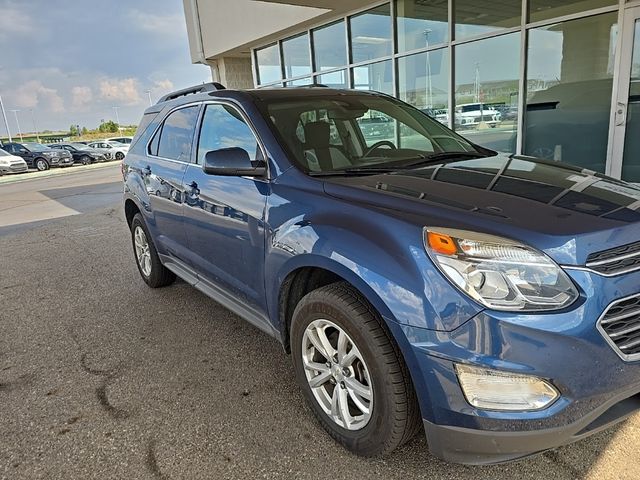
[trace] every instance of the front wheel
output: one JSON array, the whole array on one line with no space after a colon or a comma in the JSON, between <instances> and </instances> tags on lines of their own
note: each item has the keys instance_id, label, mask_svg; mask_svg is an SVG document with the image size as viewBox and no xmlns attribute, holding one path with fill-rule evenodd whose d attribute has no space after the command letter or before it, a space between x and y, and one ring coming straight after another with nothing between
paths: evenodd
<instances>
[{"instance_id":1,"label":"front wheel","mask_svg":"<svg viewBox=\"0 0 640 480\"><path fill-rule=\"evenodd\" d=\"M49 164L46 160L42 158L38 158L35 162L35 166L38 171L45 171L49 169L50 168Z\"/></svg>"},{"instance_id":2,"label":"front wheel","mask_svg":"<svg viewBox=\"0 0 640 480\"><path fill-rule=\"evenodd\" d=\"M176 278L175 274L166 268L161 262L143 219L142 215L138 213L134 217L131 224L131 230L134 253L138 269L144 281L152 288L157 288L167 286L174 282Z\"/></svg>"},{"instance_id":3,"label":"front wheel","mask_svg":"<svg viewBox=\"0 0 640 480\"><path fill-rule=\"evenodd\" d=\"M82 156L80 160L83 166L84 165L88 165L92 162L90 157L85 155L86 156Z\"/></svg>"},{"instance_id":4,"label":"front wheel","mask_svg":"<svg viewBox=\"0 0 640 480\"><path fill-rule=\"evenodd\" d=\"M315 415L328 433L338 442L354 453L365 456L372 456L389 453L412 438L421 426L418 404L407 368L397 346L387 332L380 317L363 296L348 284L340 282L320 288L306 295L297 306L293 315L291 330L291 349L297 380Z\"/></svg>"}]
</instances>

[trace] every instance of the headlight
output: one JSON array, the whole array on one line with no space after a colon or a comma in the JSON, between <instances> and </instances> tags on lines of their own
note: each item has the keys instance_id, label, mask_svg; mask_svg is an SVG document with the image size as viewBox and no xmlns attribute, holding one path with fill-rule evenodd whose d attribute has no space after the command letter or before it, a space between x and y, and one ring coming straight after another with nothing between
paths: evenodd
<instances>
[{"instance_id":1,"label":"headlight","mask_svg":"<svg viewBox=\"0 0 640 480\"><path fill-rule=\"evenodd\" d=\"M535 376L511 373L459 364L455 365L458 378L467 402L477 408L493 410L514 411L540 410L549 406L560 396L557 390L548 382Z\"/></svg>"},{"instance_id":2,"label":"headlight","mask_svg":"<svg viewBox=\"0 0 640 480\"><path fill-rule=\"evenodd\" d=\"M478 302L491 309L514 311L538 311L559 309L570 305L579 296L576 288L564 271L546 255L532 248L505 238L459 230L427 227L424 231L424 241L427 252L442 272L451 282Z\"/></svg>"}]
</instances>

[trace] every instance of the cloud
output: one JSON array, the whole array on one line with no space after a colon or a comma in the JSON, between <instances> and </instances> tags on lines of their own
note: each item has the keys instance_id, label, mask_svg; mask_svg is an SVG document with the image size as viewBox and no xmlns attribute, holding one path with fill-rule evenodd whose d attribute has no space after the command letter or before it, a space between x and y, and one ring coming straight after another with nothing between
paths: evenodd
<instances>
[{"instance_id":1,"label":"cloud","mask_svg":"<svg viewBox=\"0 0 640 480\"><path fill-rule=\"evenodd\" d=\"M56 89L45 87L39 80L32 80L25 83L16 89L12 96L16 105L21 108L35 108L41 106L41 102L49 110L56 113L64 111L64 105L62 97L58 93Z\"/></svg>"},{"instance_id":2,"label":"cloud","mask_svg":"<svg viewBox=\"0 0 640 480\"><path fill-rule=\"evenodd\" d=\"M93 93L91 88L87 86L76 86L71 89L72 101L72 108L75 110L86 110L90 105L93 99Z\"/></svg>"},{"instance_id":3,"label":"cloud","mask_svg":"<svg viewBox=\"0 0 640 480\"><path fill-rule=\"evenodd\" d=\"M129 13L128 17L132 25L137 29L159 35L164 37L169 36L182 35L183 33L180 28L184 28L185 22L183 13L167 14L169 15L154 14L147 11L144 12L133 8Z\"/></svg>"},{"instance_id":4,"label":"cloud","mask_svg":"<svg viewBox=\"0 0 640 480\"><path fill-rule=\"evenodd\" d=\"M35 26L33 21L23 12L15 8L6 6L2 8L2 13L0 16L0 38L10 38L15 35L20 35L29 34L35 31Z\"/></svg>"},{"instance_id":5,"label":"cloud","mask_svg":"<svg viewBox=\"0 0 640 480\"><path fill-rule=\"evenodd\" d=\"M137 78L114 79L107 78L100 80L99 85L100 94L103 99L113 101L125 106L131 106L140 104L142 99L140 93L139 86L139 82Z\"/></svg>"}]
</instances>

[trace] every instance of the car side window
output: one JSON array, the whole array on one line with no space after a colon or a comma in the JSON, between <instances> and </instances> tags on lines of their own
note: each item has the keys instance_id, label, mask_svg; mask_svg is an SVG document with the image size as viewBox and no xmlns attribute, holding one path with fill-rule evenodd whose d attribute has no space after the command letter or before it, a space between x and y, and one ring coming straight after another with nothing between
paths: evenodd
<instances>
[{"instance_id":1,"label":"car side window","mask_svg":"<svg viewBox=\"0 0 640 480\"><path fill-rule=\"evenodd\" d=\"M214 104L208 104L206 108L203 118L198 141L197 160L198 164L202 164L206 153L213 150L236 147L246 150L252 160L262 159L262 154L255 135L242 116L236 109L228 105Z\"/></svg>"},{"instance_id":2,"label":"car side window","mask_svg":"<svg viewBox=\"0 0 640 480\"><path fill-rule=\"evenodd\" d=\"M191 106L176 110L169 115L164 121L159 133L159 138L156 155L165 158L187 162L190 161L192 141L199 110L199 106Z\"/></svg>"}]
</instances>

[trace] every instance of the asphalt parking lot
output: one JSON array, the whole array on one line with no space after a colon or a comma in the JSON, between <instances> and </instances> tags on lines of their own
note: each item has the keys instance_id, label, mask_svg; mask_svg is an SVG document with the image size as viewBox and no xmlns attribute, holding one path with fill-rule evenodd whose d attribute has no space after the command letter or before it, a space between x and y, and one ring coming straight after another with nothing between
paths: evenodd
<instances>
[{"instance_id":1,"label":"asphalt parking lot","mask_svg":"<svg viewBox=\"0 0 640 480\"><path fill-rule=\"evenodd\" d=\"M278 343L181 281L166 289L150 290L138 276L119 200L121 187L118 165L9 184L0 187L0 479L73 478L160 478L404 479L640 479L640 415L591 439L517 463L490 467L465 467L442 463L430 455L422 436L387 458L365 459L353 456L332 442L313 418L295 384L291 363Z\"/></svg>"}]
</instances>

